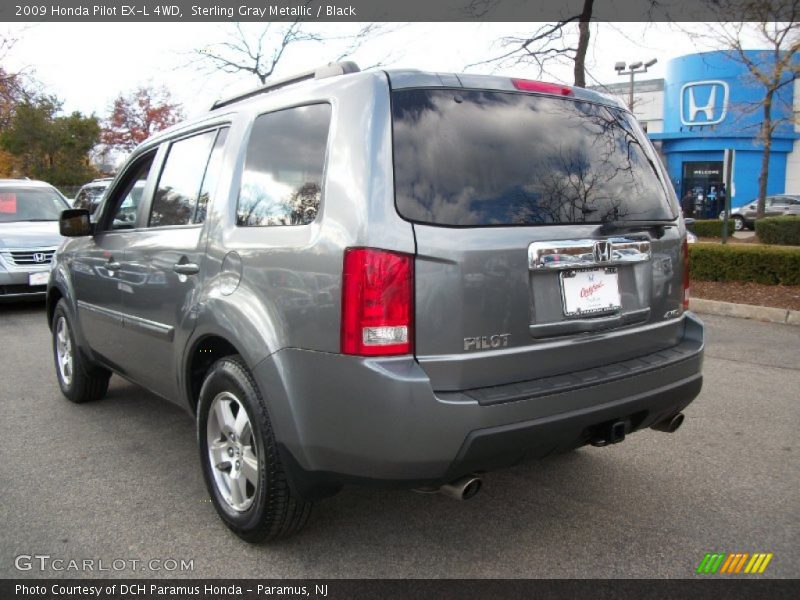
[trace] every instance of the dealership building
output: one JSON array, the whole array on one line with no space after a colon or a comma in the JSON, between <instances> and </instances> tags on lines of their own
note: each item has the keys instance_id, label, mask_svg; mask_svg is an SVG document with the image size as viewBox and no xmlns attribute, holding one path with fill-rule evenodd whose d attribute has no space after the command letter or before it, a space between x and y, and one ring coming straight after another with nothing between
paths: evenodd
<instances>
[{"instance_id":1,"label":"dealership building","mask_svg":"<svg viewBox=\"0 0 800 600\"><path fill-rule=\"evenodd\" d=\"M707 197L720 191L723 180L723 154L727 148L735 151L731 206L742 206L757 197L759 176L763 154L763 145L758 135L763 116L764 87L755 82L744 64L734 59L725 52L709 52L684 56L668 61L665 79L634 81L634 113L662 155L677 194L681 199L688 193ZM800 123L796 123L800 110L800 79L792 81L789 75L786 84L778 91L772 110L773 118L779 122L773 135L767 189L768 195L785 193L800 194ZM627 104L629 100L630 82L626 81L600 87L603 91L617 95ZM754 61L768 60L766 51L747 51L747 56Z\"/></svg>"}]
</instances>

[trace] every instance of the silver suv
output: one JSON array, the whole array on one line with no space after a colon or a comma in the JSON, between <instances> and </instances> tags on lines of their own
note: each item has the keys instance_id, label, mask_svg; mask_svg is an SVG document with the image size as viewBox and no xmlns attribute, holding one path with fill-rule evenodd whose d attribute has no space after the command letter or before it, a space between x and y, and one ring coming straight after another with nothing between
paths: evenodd
<instances>
[{"instance_id":1,"label":"silver suv","mask_svg":"<svg viewBox=\"0 0 800 600\"><path fill-rule=\"evenodd\" d=\"M210 113L161 133L136 149L109 189L95 224L84 210L65 211L61 231L72 238L58 253L47 297L58 381L65 396L76 403L103 397L112 371L185 408L196 420L202 469L212 501L225 524L245 540L258 541L292 534L305 523L312 503L336 492L347 483L434 491L465 499L477 493L484 472L589 444L610 445L643 428L674 432L702 385L703 326L687 309L687 235L668 176L636 120L616 100L588 90L510 78L400 71L359 72L352 62L328 66L215 104Z\"/></svg>"}]
</instances>

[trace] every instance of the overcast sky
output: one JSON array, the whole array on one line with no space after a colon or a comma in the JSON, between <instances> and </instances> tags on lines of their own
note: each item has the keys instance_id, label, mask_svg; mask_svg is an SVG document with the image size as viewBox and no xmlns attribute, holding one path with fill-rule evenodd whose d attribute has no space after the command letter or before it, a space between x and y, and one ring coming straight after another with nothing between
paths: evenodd
<instances>
[{"instance_id":1,"label":"overcast sky","mask_svg":"<svg viewBox=\"0 0 800 600\"><path fill-rule=\"evenodd\" d=\"M252 75L209 74L192 65L192 51L223 40L234 26L230 24L161 23L41 23L29 25L7 24L4 34L18 40L3 63L8 70L26 69L46 90L63 100L65 110L106 116L115 97L140 85L166 86L190 115L206 110L216 98L254 87L259 83ZM387 25L391 30L361 48L354 57L363 67L382 60L388 66L437 71L463 71L466 65L480 61L501 51L496 40L507 35L525 35L537 28L535 23L415 23L403 25ZM659 61L644 78L663 77L669 59L696 51L690 40L674 26L667 24L622 23L593 25L588 65L591 76L604 83L623 81L612 69L616 61L646 61L655 57ZM342 41L325 44L303 43L288 50L277 74L281 75L314 67L335 58L342 49ZM343 36L356 30L357 24L336 23L312 26L314 30L329 36ZM541 79L572 83L571 67L565 66L555 68ZM518 66L494 70L496 73L534 78L538 75L535 69ZM492 72L493 66L470 67L469 72ZM261 28L260 23L242 25L252 31Z\"/></svg>"}]
</instances>

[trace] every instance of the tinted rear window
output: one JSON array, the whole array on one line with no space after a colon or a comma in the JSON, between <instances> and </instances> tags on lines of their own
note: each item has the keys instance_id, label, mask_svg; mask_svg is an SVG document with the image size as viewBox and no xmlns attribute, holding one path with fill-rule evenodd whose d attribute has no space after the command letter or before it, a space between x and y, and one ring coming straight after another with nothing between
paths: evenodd
<instances>
[{"instance_id":1,"label":"tinted rear window","mask_svg":"<svg viewBox=\"0 0 800 600\"><path fill-rule=\"evenodd\" d=\"M674 216L655 166L656 157L631 115L621 110L589 103L518 93L458 90L401 90L393 93L392 105L393 115L396 204L401 216L413 221L450 226L532 225L542 224L599 223L611 220L672 220Z\"/></svg>"}]
</instances>

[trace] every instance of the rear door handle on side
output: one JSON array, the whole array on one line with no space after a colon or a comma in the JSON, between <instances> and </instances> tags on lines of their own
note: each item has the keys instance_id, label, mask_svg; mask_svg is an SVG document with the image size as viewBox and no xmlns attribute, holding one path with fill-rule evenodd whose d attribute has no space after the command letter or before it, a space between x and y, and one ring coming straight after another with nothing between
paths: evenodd
<instances>
[{"instance_id":1,"label":"rear door handle on side","mask_svg":"<svg viewBox=\"0 0 800 600\"><path fill-rule=\"evenodd\" d=\"M193 275L198 274L200 270L198 265L193 263L176 263L173 267L174 272L184 275Z\"/></svg>"}]
</instances>

